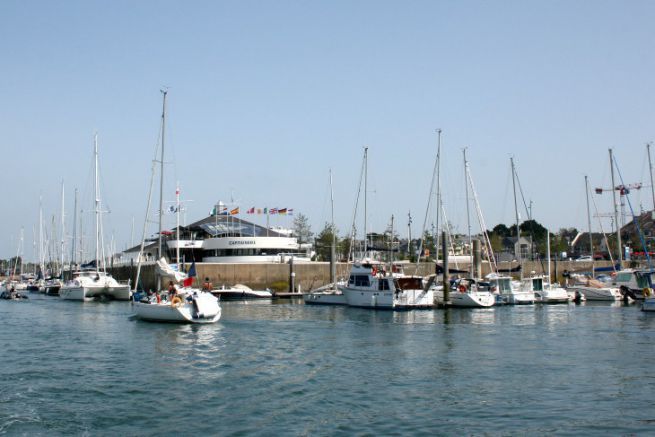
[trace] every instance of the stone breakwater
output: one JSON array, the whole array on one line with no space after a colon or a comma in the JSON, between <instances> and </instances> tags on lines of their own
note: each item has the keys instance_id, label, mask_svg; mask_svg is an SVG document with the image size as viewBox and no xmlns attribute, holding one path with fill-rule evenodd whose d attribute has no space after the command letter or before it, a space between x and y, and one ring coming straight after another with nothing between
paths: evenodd
<instances>
[{"instance_id":1,"label":"stone breakwater","mask_svg":"<svg viewBox=\"0 0 655 437\"><path fill-rule=\"evenodd\" d=\"M290 275L290 264L232 264L196 263L198 285L201 284L207 276L216 288L225 285L243 284L255 289L261 289L270 288L276 291L288 291ZM294 264L296 288L304 292L328 283L330 279L330 263L320 262ZM592 263L584 262L567 261L558 263L555 270L555 263L551 262L551 270L554 277L557 269L557 280L561 283L565 283L562 272L590 271ZM146 289L154 288L156 283L154 264L142 265L140 281ZM113 276L120 280L130 280L134 283L136 276L136 266L123 266L109 269ZM410 275L417 274L422 276L434 273L435 267L434 263L420 263L418 267L414 264L405 264L405 273ZM524 263L523 270L525 275L546 273L548 269L547 262L532 261ZM343 263L337 263L337 277L342 278L347 277L350 269L349 264ZM450 269L467 270L469 267L467 263L456 265L450 264ZM611 262L595 262L595 268L610 266ZM517 263L499 265L499 269L506 269L516 267ZM483 276L490 272L488 263L482 263ZM188 263L184 269L190 268Z\"/></svg>"}]
</instances>

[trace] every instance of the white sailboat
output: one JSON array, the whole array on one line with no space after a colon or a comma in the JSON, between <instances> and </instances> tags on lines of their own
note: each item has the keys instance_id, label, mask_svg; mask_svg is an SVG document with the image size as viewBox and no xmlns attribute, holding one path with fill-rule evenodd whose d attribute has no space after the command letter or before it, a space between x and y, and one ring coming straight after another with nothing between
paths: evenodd
<instances>
[{"instance_id":1,"label":"white sailboat","mask_svg":"<svg viewBox=\"0 0 655 437\"><path fill-rule=\"evenodd\" d=\"M455 282L449 295L450 299L450 304L454 307L461 307L472 308L470 307L485 308L495 305L496 300L495 296L488 290L479 287L478 280L474 278L461 278ZM467 222L469 241L469 248L473 253L473 241L471 237L471 231L468 188L470 183L475 198L475 191L472 178L470 174L469 165L466 156L466 147L463 151L465 179ZM486 229L480 210L476 201L476 206L482 230ZM493 256L490 256L491 260L493 260ZM443 286L448 286L451 284L446 284Z\"/></svg>"},{"instance_id":2,"label":"white sailboat","mask_svg":"<svg viewBox=\"0 0 655 437\"><path fill-rule=\"evenodd\" d=\"M330 169L329 177L330 181L331 215L332 237L330 259L330 283L324 286L307 293L303 295L304 303L308 305L347 305L347 301L345 296L339 288L336 279L336 235L334 223L334 199L332 185L332 173Z\"/></svg>"},{"instance_id":3,"label":"white sailboat","mask_svg":"<svg viewBox=\"0 0 655 437\"><path fill-rule=\"evenodd\" d=\"M104 260L101 249L101 234L102 230L101 221L101 203L99 191L98 176L98 152L97 133L94 138L94 186L95 198L94 202L96 223L95 227L96 241L94 267L93 269L81 270L73 273L72 279L63 284L59 290L59 295L62 299L69 300L85 301L92 300L96 298L107 298L126 301L130 299L131 295L129 283L120 283L110 275L106 271Z\"/></svg>"},{"instance_id":4,"label":"white sailboat","mask_svg":"<svg viewBox=\"0 0 655 437\"><path fill-rule=\"evenodd\" d=\"M190 323L199 324L215 323L220 319L222 311L218 299L208 291L184 287L177 292L180 299L173 299L169 302L161 300L158 293L141 301L133 303L134 316L142 320L156 322ZM158 269L163 270L168 270L172 271L162 256L162 236L163 198L165 127L166 105L167 91L163 91L163 104L161 132L160 179L159 220ZM142 254L145 244L146 229L149 217L151 195L154 178L154 165L151 180L146 210L146 217L144 223L141 247ZM172 272L172 277L176 283L183 280L189 275L178 272ZM142 256L139 256L139 264L137 270L137 278L135 288L138 287ZM162 272L158 271L158 288L161 283ZM195 276L195 263L192 267ZM181 208L177 207L177 215Z\"/></svg>"}]
</instances>

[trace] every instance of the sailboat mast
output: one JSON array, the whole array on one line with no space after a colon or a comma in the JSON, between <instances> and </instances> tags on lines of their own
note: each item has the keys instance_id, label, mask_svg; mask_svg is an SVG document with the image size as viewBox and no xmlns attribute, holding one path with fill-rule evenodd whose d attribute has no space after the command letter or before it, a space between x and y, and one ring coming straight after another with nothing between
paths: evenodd
<instances>
[{"instance_id":1,"label":"sailboat mast","mask_svg":"<svg viewBox=\"0 0 655 437\"><path fill-rule=\"evenodd\" d=\"M161 90L163 97L162 122L161 133L161 144L160 167L160 189L159 210L158 227L159 225L158 240L158 259L162 257L163 253L162 246L163 241L162 234L163 226L162 228L163 212L163 192L164 170L164 158L165 136L166 105L167 91L165 90Z\"/></svg>"},{"instance_id":2,"label":"sailboat mast","mask_svg":"<svg viewBox=\"0 0 655 437\"><path fill-rule=\"evenodd\" d=\"M647 148L649 167L650 180L651 184L651 189L653 204L653 209L655 212L655 185L653 182L653 170L651 156L650 149L651 143L647 143Z\"/></svg>"},{"instance_id":3,"label":"sailboat mast","mask_svg":"<svg viewBox=\"0 0 655 437\"><path fill-rule=\"evenodd\" d=\"M437 128L438 139L437 156L437 175L436 198L436 214L435 247L435 260L439 260L439 250L440 246L439 241L440 234L439 229L439 220L441 204L440 179L440 166L441 144L441 136L442 130Z\"/></svg>"},{"instance_id":4,"label":"sailboat mast","mask_svg":"<svg viewBox=\"0 0 655 437\"><path fill-rule=\"evenodd\" d=\"M512 157L510 157L512 175L513 191L514 200L515 208L515 213L516 227L517 235L516 233L517 239L516 243L519 247L517 257L520 265L522 265L522 257L520 239L520 228L519 221L520 221L519 217L517 200L516 191L516 176L515 165ZM523 270L521 267L521 280L523 277Z\"/></svg>"},{"instance_id":5,"label":"sailboat mast","mask_svg":"<svg viewBox=\"0 0 655 437\"><path fill-rule=\"evenodd\" d=\"M77 194L78 196L77 188L74 189L74 201L73 224L72 244L71 253L71 274L76 260L75 254L76 250L76 241L77 235L76 231L77 227Z\"/></svg>"},{"instance_id":6,"label":"sailboat mast","mask_svg":"<svg viewBox=\"0 0 655 437\"><path fill-rule=\"evenodd\" d=\"M331 244L330 267L330 281L336 288L336 232L334 224L334 201L333 186L332 171L330 168L329 173L330 190L331 212L331 220L332 240Z\"/></svg>"},{"instance_id":7,"label":"sailboat mast","mask_svg":"<svg viewBox=\"0 0 655 437\"><path fill-rule=\"evenodd\" d=\"M588 176L585 175L585 187L586 195L588 226L590 254L592 258L592 277L594 273L593 270L593 254L594 256L593 247L593 243L591 223L591 219L589 199L589 191Z\"/></svg>"},{"instance_id":8,"label":"sailboat mast","mask_svg":"<svg viewBox=\"0 0 655 437\"><path fill-rule=\"evenodd\" d=\"M61 189L61 231L60 250L61 254L60 255L60 264L61 270L60 275L63 280L64 262L65 238L65 191L64 180L62 180Z\"/></svg>"},{"instance_id":9,"label":"sailboat mast","mask_svg":"<svg viewBox=\"0 0 655 437\"><path fill-rule=\"evenodd\" d=\"M42 201L42 197L40 194L39 199L39 262L41 274L45 279L45 262L44 250L43 227L43 222Z\"/></svg>"},{"instance_id":10,"label":"sailboat mast","mask_svg":"<svg viewBox=\"0 0 655 437\"><path fill-rule=\"evenodd\" d=\"M96 242L95 247L96 273L99 273L100 264L100 199L99 192L98 169L98 153L97 132L94 137L94 181L95 203L95 234Z\"/></svg>"},{"instance_id":11,"label":"sailboat mast","mask_svg":"<svg viewBox=\"0 0 655 437\"><path fill-rule=\"evenodd\" d=\"M618 254L619 268L622 269L623 259L623 252L621 238L621 225L619 219L618 209L616 195L616 188L614 174L614 166L613 153L612 149L609 149L610 164L611 174L611 179L614 210L614 217L616 230L618 250Z\"/></svg>"},{"instance_id":12,"label":"sailboat mast","mask_svg":"<svg viewBox=\"0 0 655 437\"><path fill-rule=\"evenodd\" d=\"M364 150L364 258L366 258L368 253L368 239L367 216L367 195L368 191L367 186L367 170L368 166L367 161L367 157L368 147L365 147Z\"/></svg>"},{"instance_id":13,"label":"sailboat mast","mask_svg":"<svg viewBox=\"0 0 655 437\"><path fill-rule=\"evenodd\" d=\"M472 262L472 238L471 233L470 210L469 206L468 173L468 162L466 156L466 152L467 148L465 147L463 150L464 167L465 183L465 199L466 203L467 225L468 234L470 257L471 255L471 264Z\"/></svg>"},{"instance_id":14,"label":"sailboat mast","mask_svg":"<svg viewBox=\"0 0 655 437\"><path fill-rule=\"evenodd\" d=\"M180 194L179 181L176 187L176 236L177 240L176 251L176 262L179 270L180 256L180 235L179 237L180 228L179 230L180 224L179 220L180 208L180 199L179 201Z\"/></svg>"}]
</instances>

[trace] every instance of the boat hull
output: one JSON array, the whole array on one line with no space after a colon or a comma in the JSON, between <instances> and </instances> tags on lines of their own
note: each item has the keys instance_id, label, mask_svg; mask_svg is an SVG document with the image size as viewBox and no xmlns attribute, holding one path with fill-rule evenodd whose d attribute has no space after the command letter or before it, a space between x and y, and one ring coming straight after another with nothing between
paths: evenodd
<instances>
[{"instance_id":1,"label":"boat hull","mask_svg":"<svg viewBox=\"0 0 655 437\"><path fill-rule=\"evenodd\" d=\"M583 286L574 286L567 288L572 291L578 292L584 296L586 301L609 301L613 302L622 300L623 296L618 288L598 288Z\"/></svg>"},{"instance_id":2,"label":"boat hull","mask_svg":"<svg viewBox=\"0 0 655 437\"><path fill-rule=\"evenodd\" d=\"M536 301L537 303L548 304L555 304L568 303L571 299L567 291L562 288L554 288L549 290L543 290L535 291Z\"/></svg>"},{"instance_id":3,"label":"boat hull","mask_svg":"<svg viewBox=\"0 0 655 437\"><path fill-rule=\"evenodd\" d=\"M217 322L220 318L222 312L218 300L210 294L208 295L201 295L196 299L195 303L187 301L177 305L172 305L169 303L154 303L134 302L133 307L134 315L141 320L152 322L207 324Z\"/></svg>"},{"instance_id":4,"label":"boat hull","mask_svg":"<svg viewBox=\"0 0 655 437\"><path fill-rule=\"evenodd\" d=\"M303 296L304 303L307 305L348 305L345 295L339 292L316 292L312 293L308 293Z\"/></svg>"},{"instance_id":5,"label":"boat hull","mask_svg":"<svg viewBox=\"0 0 655 437\"><path fill-rule=\"evenodd\" d=\"M450 305L454 307L475 308L485 308L492 307L495 303L495 296L489 292L464 292L454 291L450 293Z\"/></svg>"}]
</instances>

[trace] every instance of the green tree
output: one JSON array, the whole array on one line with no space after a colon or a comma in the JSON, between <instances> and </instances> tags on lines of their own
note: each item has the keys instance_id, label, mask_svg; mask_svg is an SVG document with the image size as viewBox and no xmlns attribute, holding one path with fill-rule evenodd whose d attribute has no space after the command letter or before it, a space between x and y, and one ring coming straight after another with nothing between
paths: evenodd
<instances>
[{"instance_id":1,"label":"green tree","mask_svg":"<svg viewBox=\"0 0 655 437\"><path fill-rule=\"evenodd\" d=\"M309 242L313 235L310 224L309 225L309 220L304 214L300 213L293 219L293 231L297 239L299 244L301 244Z\"/></svg>"},{"instance_id":2,"label":"green tree","mask_svg":"<svg viewBox=\"0 0 655 437\"><path fill-rule=\"evenodd\" d=\"M337 232L336 228L333 228L331 224L326 223L324 228L323 228L316 238L315 243L315 248L319 261L330 261L331 247L333 240L336 236Z\"/></svg>"}]
</instances>

